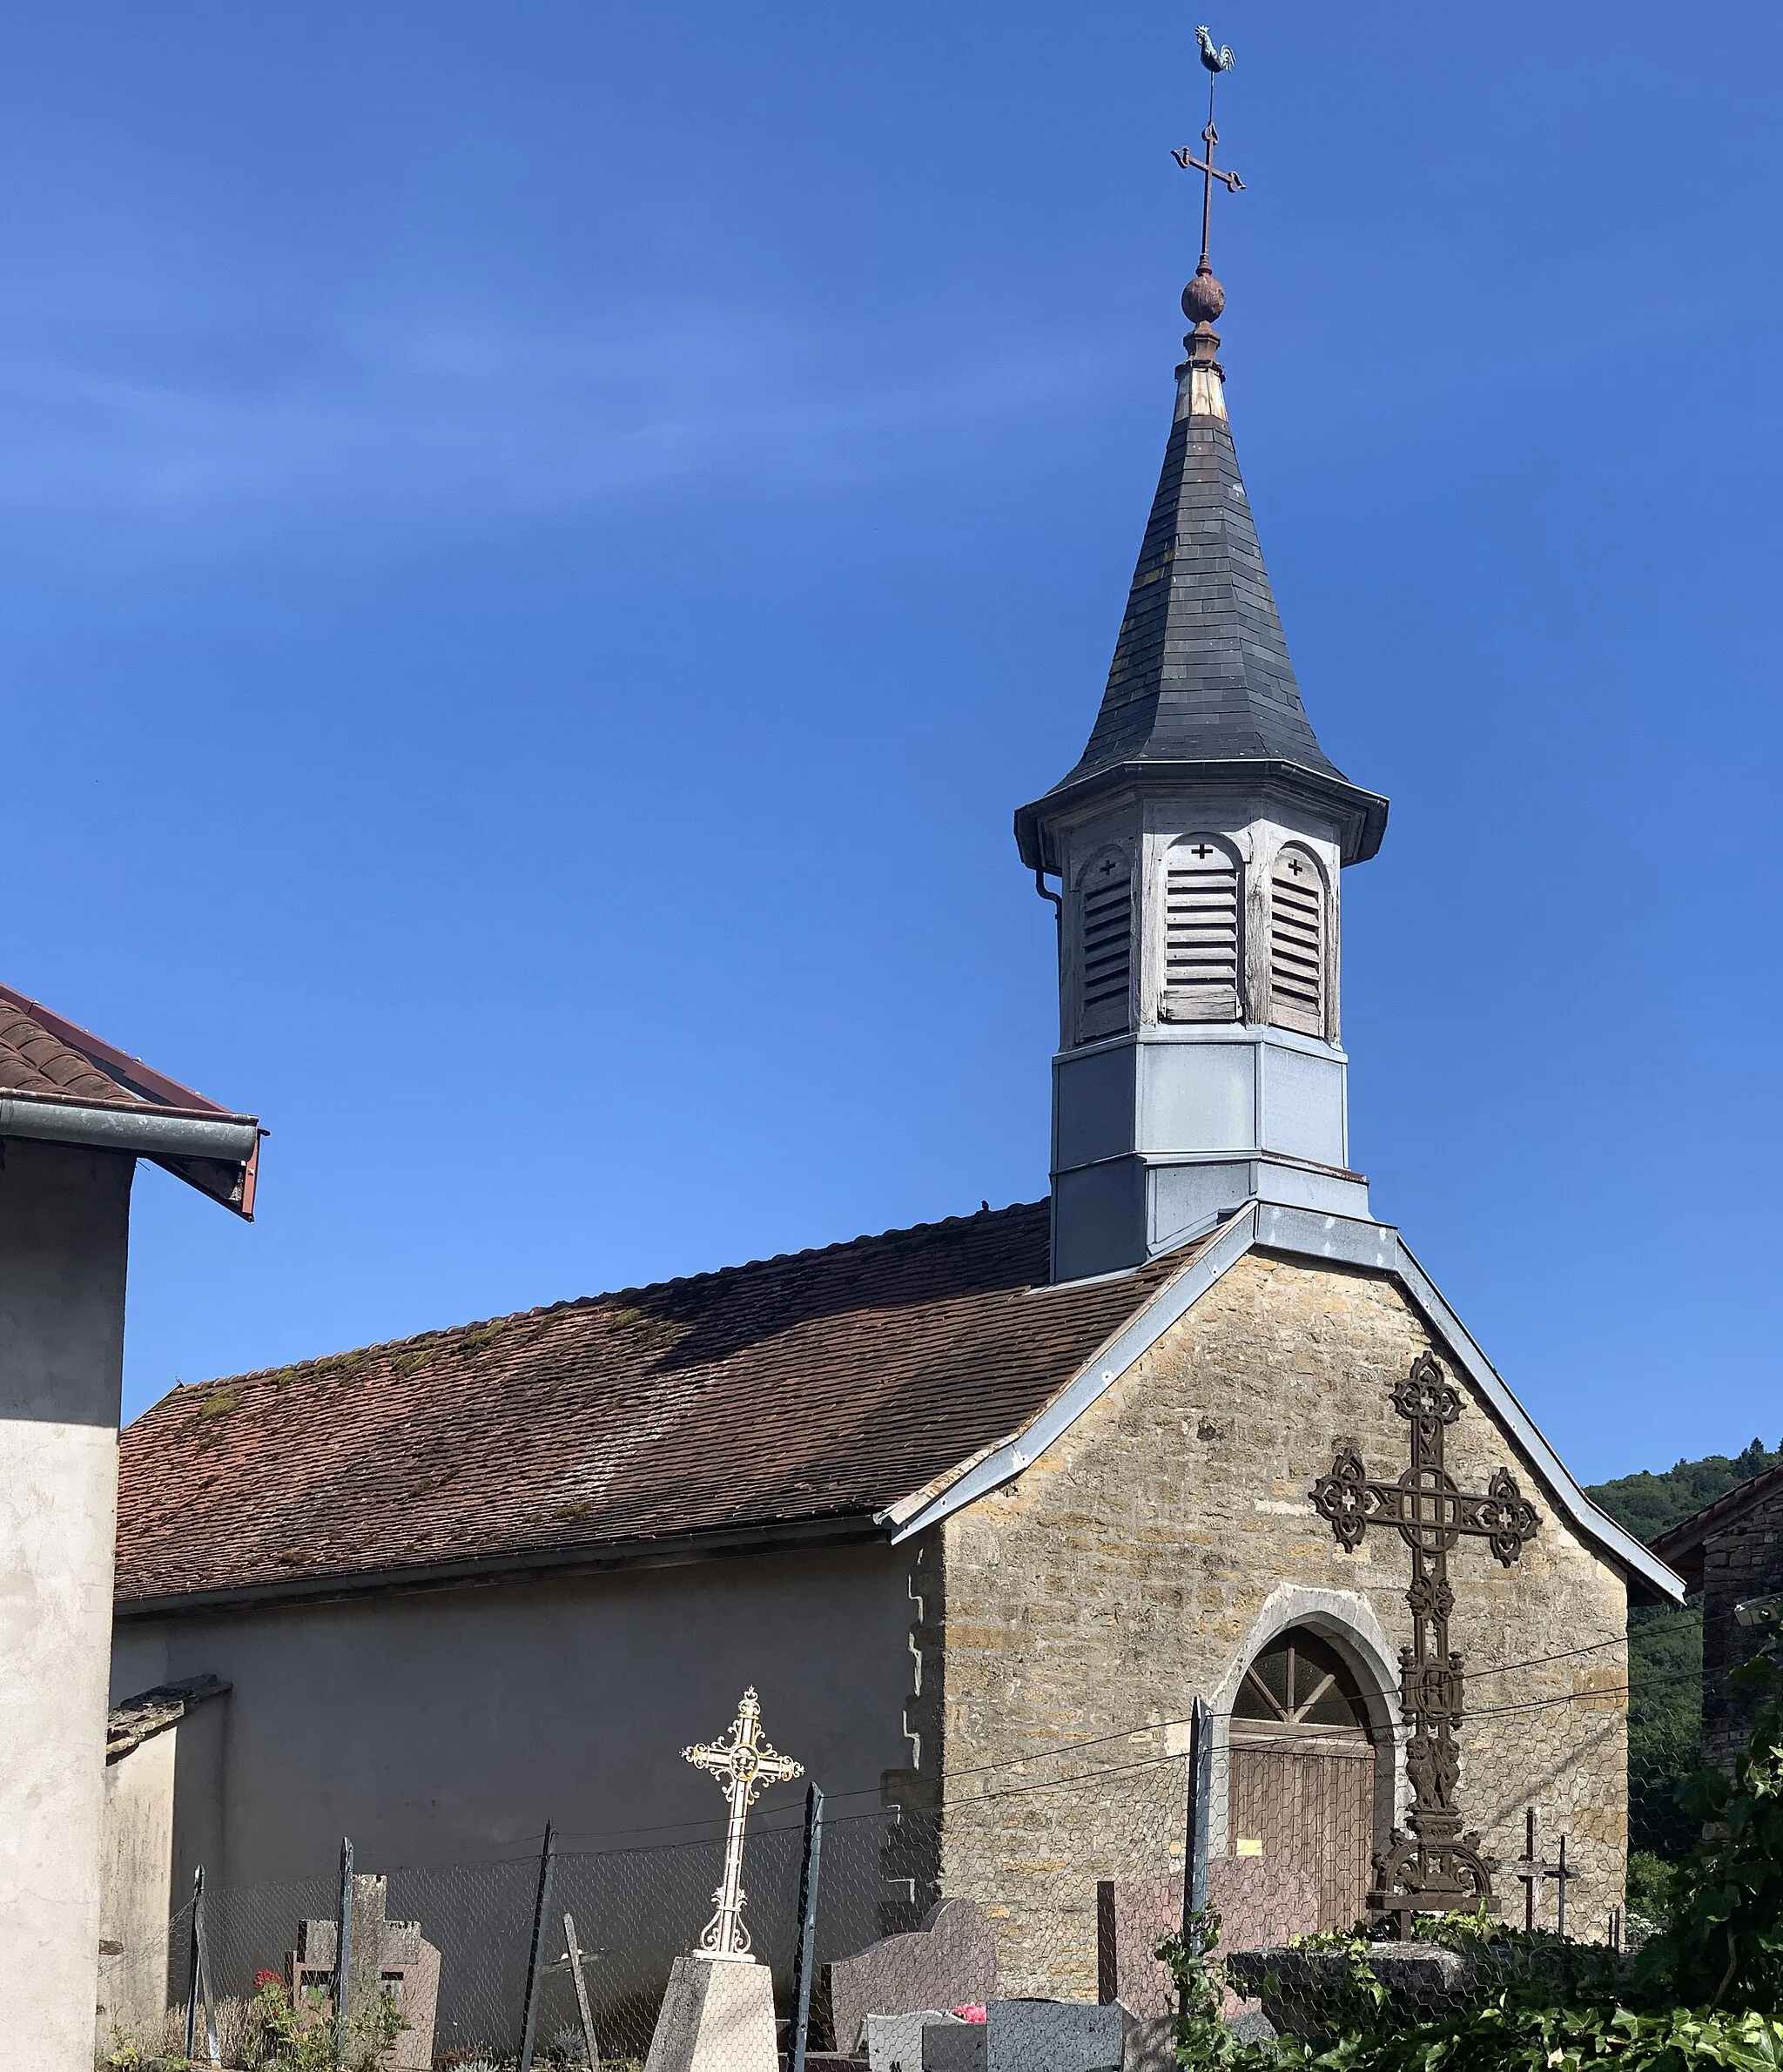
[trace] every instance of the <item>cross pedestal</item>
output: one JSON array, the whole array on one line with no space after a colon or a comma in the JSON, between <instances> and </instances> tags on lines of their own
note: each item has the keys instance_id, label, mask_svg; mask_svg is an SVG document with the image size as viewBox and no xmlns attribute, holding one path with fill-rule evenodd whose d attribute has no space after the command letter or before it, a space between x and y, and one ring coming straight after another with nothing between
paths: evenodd
<instances>
[{"instance_id":1,"label":"cross pedestal","mask_svg":"<svg viewBox=\"0 0 1783 2072\"><path fill-rule=\"evenodd\" d=\"M750 1955L723 1957L701 1950L676 1959L649 2052L645 2072L777 2072L778 2056L770 1971Z\"/></svg>"}]
</instances>

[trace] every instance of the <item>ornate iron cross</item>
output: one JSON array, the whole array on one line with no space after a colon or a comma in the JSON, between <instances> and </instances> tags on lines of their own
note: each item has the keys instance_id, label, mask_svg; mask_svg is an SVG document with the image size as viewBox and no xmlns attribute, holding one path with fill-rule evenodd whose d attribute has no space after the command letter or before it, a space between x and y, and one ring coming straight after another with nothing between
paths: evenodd
<instances>
[{"instance_id":1,"label":"ornate iron cross","mask_svg":"<svg viewBox=\"0 0 1783 2072\"><path fill-rule=\"evenodd\" d=\"M1484 1495L1460 1490L1444 1468L1444 1433L1459 1416L1463 1399L1436 1359L1425 1353L1391 1391L1394 1406L1411 1424L1410 1467L1393 1483L1374 1480L1353 1448L1338 1449L1331 1472L1317 1478L1311 1498L1346 1551L1356 1550L1370 1521L1395 1525L1411 1551L1412 1580L1406 1598L1412 1615L1413 1645L1401 1651L1407 1772L1414 1793L1405 1832L1394 1828L1389 1850L1375 1858L1375 1883L1367 1902L1372 1912L1396 1916L1401 1937L1410 1936L1414 1914L1471 1907L1492 1900L1490 1875L1476 1832L1465 1832L1455 1796L1460 1767L1456 1731L1463 1717L1463 1665L1449 1646L1448 1619L1455 1601L1448 1576L1448 1553L1462 1536L1484 1537L1502 1565L1514 1564L1540 1522L1508 1470L1496 1470Z\"/></svg>"},{"instance_id":2,"label":"ornate iron cross","mask_svg":"<svg viewBox=\"0 0 1783 2072\"><path fill-rule=\"evenodd\" d=\"M746 1895L740 1884L746 1813L765 1786L802 1776L803 1765L780 1755L759 1736L760 1705L756 1689L749 1687L743 1694L728 1741L690 1746L683 1751L685 1760L712 1773L729 1801L730 1815L722 1882L713 1897L717 1910L701 1937L700 1950L717 1958L747 1959L751 1947L741 1911Z\"/></svg>"}]
</instances>

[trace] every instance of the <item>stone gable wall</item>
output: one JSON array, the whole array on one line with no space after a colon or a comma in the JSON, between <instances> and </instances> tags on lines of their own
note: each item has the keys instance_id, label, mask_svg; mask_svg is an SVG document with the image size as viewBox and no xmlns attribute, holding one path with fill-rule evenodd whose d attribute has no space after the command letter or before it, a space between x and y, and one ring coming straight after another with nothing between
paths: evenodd
<instances>
[{"instance_id":1,"label":"stone gable wall","mask_svg":"<svg viewBox=\"0 0 1783 2072\"><path fill-rule=\"evenodd\" d=\"M1381 1684L1396 1684L1397 1648L1410 1638L1408 1551L1396 1532L1372 1525L1360 1551L1346 1555L1308 1498L1338 1443L1355 1443L1375 1476L1395 1477L1409 1461L1410 1429L1388 1395L1420 1353L1433 1349L1463 1389L1464 1409L1447 1436L1450 1469L1469 1488L1508 1465L1540 1512L1540 1530L1517 1567L1503 1570L1483 1540L1463 1540L1452 1553L1453 1642L1470 1670L1462 1804L1490 1853L1521 1855L1524 1808L1538 1806L1548 1847L1564 1833L1582 1880L1571 1888L1569 1927L1598 1936L1622 1893L1626 1834L1625 1589L1620 1575L1566 1529L1549 1490L1471 1391L1398 1288L1383 1276L1250 1254L1236 1265L1017 1483L972 1504L939 1528L945 1574L945 1676L940 1793L946 1809L939 1885L986 1901L1002 1925L1010 1990L1095 1995L1095 1879L1181 1870L1185 1722L1197 1693L1222 1712L1262 1633L1306 1618L1352 1629L1347 1652ZM1500 1878L1505 1913L1522 1919L1523 1887ZM1225 1848L1222 1793L1215 1787L1215 1848ZM1495 1666L1558 1658L1497 1676Z\"/></svg>"},{"instance_id":2,"label":"stone gable wall","mask_svg":"<svg viewBox=\"0 0 1783 2072\"><path fill-rule=\"evenodd\" d=\"M1729 1685L1730 1673L1757 1652L1770 1628L1741 1626L1734 1618L1735 1606L1744 1600L1783 1591L1783 1490L1760 1498L1705 1543L1703 1579L1704 1645L1703 1759L1730 1771L1750 1736L1757 1709L1757 1694Z\"/></svg>"}]
</instances>

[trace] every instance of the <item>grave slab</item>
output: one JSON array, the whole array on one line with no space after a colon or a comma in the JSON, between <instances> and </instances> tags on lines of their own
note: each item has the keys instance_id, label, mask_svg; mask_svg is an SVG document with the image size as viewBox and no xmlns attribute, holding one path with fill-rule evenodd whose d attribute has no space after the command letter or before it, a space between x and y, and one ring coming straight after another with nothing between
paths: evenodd
<instances>
[{"instance_id":1,"label":"grave slab","mask_svg":"<svg viewBox=\"0 0 1783 2072\"><path fill-rule=\"evenodd\" d=\"M865 2018L866 2054L870 2072L920 2072L923 2062L922 2035L926 2025L967 2026L946 2010L930 2008L916 2012L898 2014L868 2014Z\"/></svg>"},{"instance_id":2,"label":"grave slab","mask_svg":"<svg viewBox=\"0 0 1783 2072\"><path fill-rule=\"evenodd\" d=\"M986 2011L986 2072L1120 2072L1127 2010L1118 2005L1097 2005L1040 1999L991 2001Z\"/></svg>"}]
</instances>

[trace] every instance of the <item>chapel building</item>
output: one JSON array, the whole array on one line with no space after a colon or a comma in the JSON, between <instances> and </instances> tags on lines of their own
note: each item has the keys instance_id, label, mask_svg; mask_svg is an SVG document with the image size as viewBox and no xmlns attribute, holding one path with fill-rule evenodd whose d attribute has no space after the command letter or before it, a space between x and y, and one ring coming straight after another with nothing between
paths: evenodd
<instances>
[{"instance_id":1,"label":"chapel building","mask_svg":"<svg viewBox=\"0 0 1783 2072\"><path fill-rule=\"evenodd\" d=\"M939 1895L975 1897L997 1921L1008 1990L1095 1993L1097 1880L1181 1875L1188 1721L1204 1699L1215 1755L1211 1852L1280 1863L1330 1926L1357 1916L1418 1797L1447 1790L1481 1863L1513 1864L1534 1808L1548 1844L1568 1838L1574 1930L1601 1936L1621 1898L1626 1845L1625 1633L1629 1600L1678 1598L1679 1578L1591 1502L1394 1228L1376 1220L1348 1139L1340 985L1342 874L1379 850L1388 805L1332 764L1302 704L1235 447L1212 326L1222 299L1205 269L1184 298L1194 327L1108 681L1082 757L1015 821L1020 859L1060 909L1050 1198L174 1390L124 1434L114 1697L208 1678L158 1771L167 1895L182 1894L198 1860L227 1886L319 1877L351 1833L362 1866L485 1860L555 1823L570 1838L666 1836L717 1811L710 1781L679 1759L757 1688L767 1731L842 1807L908 1812L876 1859L872 1932L913 1923ZM1440 1652L1443 1632L1467 1675L1449 1778L1425 1725L1463 1688ZM1396 1530L1401 1502L1428 1501L1420 1550ZM1523 1889L1500 1867L1498 1900L1521 1919Z\"/></svg>"}]
</instances>

